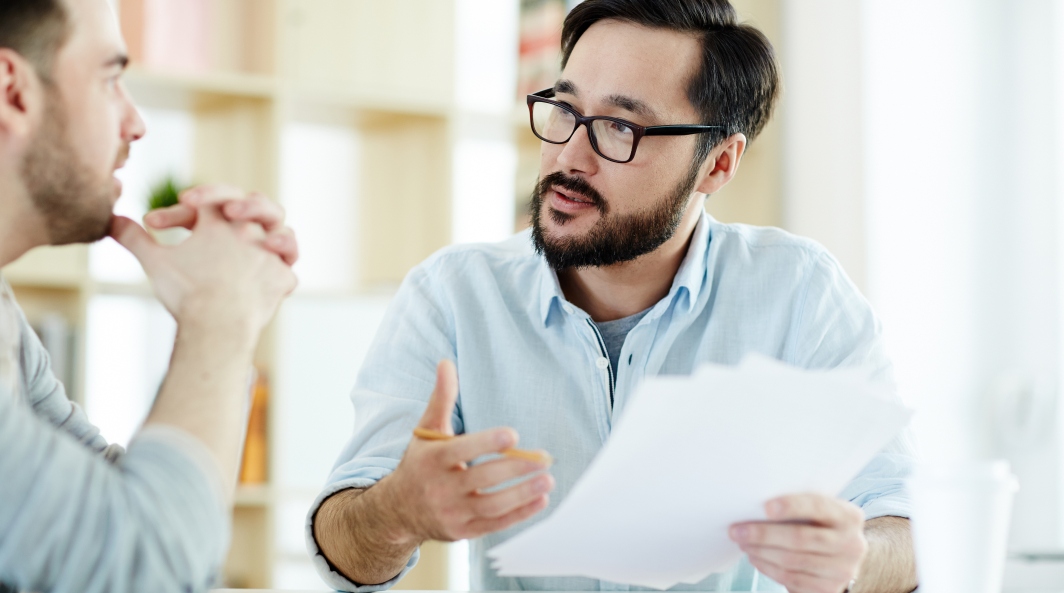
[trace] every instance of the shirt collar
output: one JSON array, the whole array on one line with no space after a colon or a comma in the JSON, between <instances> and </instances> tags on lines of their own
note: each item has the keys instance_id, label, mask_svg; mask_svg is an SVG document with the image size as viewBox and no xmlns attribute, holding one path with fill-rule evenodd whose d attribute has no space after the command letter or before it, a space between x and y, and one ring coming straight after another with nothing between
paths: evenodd
<instances>
[{"instance_id":1,"label":"shirt collar","mask_svg":"<svg viewBox=\"0 0 1064 593\"><path fill-rule=\"evenodd\" d=\"M676 299L681 289L685 289L689 296L684 304L686 312L690 312L697 301L705 282L710 237L711 217L703 210L693 233L688 250L676 274L668 295L651 309L650 315L657 317L664 313L670 303ZM555 271L549 266L544 258L540 256L539 314L542 322L546 327L555 304L561 309L566 301Z\"/></svg>"}]
</instances>

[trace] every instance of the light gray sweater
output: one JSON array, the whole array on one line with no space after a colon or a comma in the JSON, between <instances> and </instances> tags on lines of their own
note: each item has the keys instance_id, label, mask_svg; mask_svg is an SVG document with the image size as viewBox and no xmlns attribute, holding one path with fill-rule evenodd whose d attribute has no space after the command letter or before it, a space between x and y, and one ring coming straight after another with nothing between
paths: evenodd
<instances>
[{"instance_id":1,"label":"light gray sweater","mask_svg":"<svg viewBox=\"0 0 1064 593\"><path fill-rule=\"evenodd\" d=\"M153 425L140 432L126 450L107 444L79 406L68 401L63 387L50 370L49 356L0 281L0 329L0 371L6 358L16 357L16 376L12 376L10 363L0 379L0 582L15 588L43 592L135 592L202 591L215 584L230 540L230 518L223 502L221 471L204 446L180 429Z\"/></svg>"}]
</instances>

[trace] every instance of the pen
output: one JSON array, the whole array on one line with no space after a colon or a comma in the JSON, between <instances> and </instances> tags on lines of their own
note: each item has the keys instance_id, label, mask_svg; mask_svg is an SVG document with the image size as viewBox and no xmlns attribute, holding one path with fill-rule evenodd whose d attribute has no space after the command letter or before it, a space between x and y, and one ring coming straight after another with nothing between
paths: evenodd
<instances>
[{"instance_id":1,"label":"pen","mask_svg":"<svg viewBox=\"0 0 1064 593\"><path fill-rule=\"evenodd\" d=\"M501 454L509 457L523 459L548 466L553 465L553 459L549 454L533 451L512 448L501 451ZM415 437L424 440L437 441L450 439L454 437L434 430L419 427L414 429L413 433Z\"/></svg>"}]
</instances>

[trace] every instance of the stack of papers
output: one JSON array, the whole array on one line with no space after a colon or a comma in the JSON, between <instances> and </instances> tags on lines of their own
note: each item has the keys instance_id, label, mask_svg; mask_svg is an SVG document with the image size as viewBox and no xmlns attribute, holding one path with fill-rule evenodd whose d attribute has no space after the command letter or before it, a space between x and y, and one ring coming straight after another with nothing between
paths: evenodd
<instances>
[{"instance_id":1,"label":"stack of papers","mask_svg":"<svg viewBox=\"0 0 1064 593\"><path fill-rule=\"evenodd\" d=\"M663 589L682 583L698 583L713 573L727 570L742 554L726 534L734 522L765 519L763 503L779 495L816 492L834 496L907 424L911 413L894 399L888 386L871 383L862 371L804 371L762 357L747 357L739 367L705 366L689 377L649 377L637 390L603 450L551 516L487 552L500 576L580 576Z\"/></svg>"}]
</instances>

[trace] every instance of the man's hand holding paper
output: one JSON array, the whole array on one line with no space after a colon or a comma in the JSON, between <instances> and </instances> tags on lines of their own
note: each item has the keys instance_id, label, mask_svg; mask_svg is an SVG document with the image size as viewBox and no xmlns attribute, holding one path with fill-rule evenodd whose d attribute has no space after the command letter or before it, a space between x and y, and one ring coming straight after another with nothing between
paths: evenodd
<instances>
[{"instance_id":1,"label":"man's hand holding paper","mask_svg":"<svg viewBox=\"0 0 1064 593\"><path fill-rule=\"evenodd\" d=\"M910 413L890 398L888 388L871 383L858 370L804 371L759 357L749 357L737 368L707 365L688 378L660 377L647 379L617 425L608 443L552 516L488 552L500 574L528 576L582 576L665 589L680 583L695 583L734 564L745 551L756 568L795 592L840 593L856 575L865 552L864 513L853 504L833 498L907 423ZM653 480L633 483L630 478L653 467ZM741 481L721 479L741 475Z\"/></svg>"},{"instance_id":2,"label":"man's hand holding paper","mask_svg":"<svg viewBox=\"0 0 1064 593\"><path fill-rule=\"evenodd\" d=\"M780 497L764 504L767 521L754 521L735 524L729 530L729 537L737 543L755 568L786 587L792 593L839 593L856 577L868 547L864 534L865 517L860 508L851 503L819 494L799 494Z\"/></svg>"}]
</instances>

